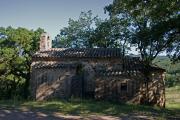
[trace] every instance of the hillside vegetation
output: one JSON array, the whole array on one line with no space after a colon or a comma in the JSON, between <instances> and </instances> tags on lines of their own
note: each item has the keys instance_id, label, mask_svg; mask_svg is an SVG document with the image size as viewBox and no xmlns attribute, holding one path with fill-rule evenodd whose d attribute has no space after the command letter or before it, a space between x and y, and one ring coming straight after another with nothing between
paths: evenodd
<instances>
[{"instance_id":1,"label":"hillside vegetation","mask_svg":"<svg viewBox=\"0 0 180 120\"><path fill-rule=\"evenodd\" d=\"M158 56L160 57L157 57L154 61L155 64L162 68L166 69L166 74L165 83L167 87L178 86L180 85L180 62L172 63L168 57L162 56Z\"/></svg>"}]
</instances>

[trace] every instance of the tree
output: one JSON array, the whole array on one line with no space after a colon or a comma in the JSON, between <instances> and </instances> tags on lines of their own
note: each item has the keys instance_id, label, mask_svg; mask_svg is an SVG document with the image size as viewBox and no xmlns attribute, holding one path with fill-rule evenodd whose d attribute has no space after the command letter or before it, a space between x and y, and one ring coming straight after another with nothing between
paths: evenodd
<instances>
[{"instance_id":1,"label":"tree","mask_svg":"<svg viewBox=\"0 0 180 120\"><path fill-rule=\"evenodd\" d=\"M69 26L64 28L60 30L60 34L59 34L56 36L54 41L53 44L54 47L64 47L83 48L91 48L95 47L102 48L122 48L123 53L125 54L127 47L128 42L127 41L128 38L127 33L129 31L123 30L126 32L120 32L124 29L121 25L121 24L118 25L116 24L120 22L118 19L112 19L108 20L108 19L103 20L97 17L92 17L92 12L90 11L86 12L81 12L81 13L78 20L75 20L69 19Z\"/></svg>"},{"instance_id":2,"label":"tree","mask_svg":"<svg viewBox=\"0 0 180 120\"><path fill-rule=\"evenodd\" d=\"M180 35L180 14L178 0L165 0L167 1L159 0L128 0L130 1L124 0L114 0L113 3L105 7L105 10L109 12L111 19L116 18L118 18L121 22L119 23L125 23L123 22L127 23L123 25L126 30L130 34L127 36L132 36L128 40L128 42L136 47L140 53L145 69L142 71L146 78L144 81L144 83L146 87L146 96L145 94L144 99L145 97L147 104L149 100L148 88L148 84L150 79L150 74L151 74L149 70L151 65L153 61L160 53L165 52L171 56L174 56L171 58L173 58L178 61L180 60L180 39L179 41ZM124 30L121 31L124 32Z\"/></svg>"},{"instance_id":3,"label":"tree","mask_svg":"<svg viewBox=\"0 0 180 120\"><path fill-rule=\"evenodd\" d=\"M94 28L93 26L96 20L97 22L98 18L97 16L93 17L91 11L87 11L89 12L81 12L81 13L78 20L69 19L68 23L68 27L64 27L64 28L60 30L60 34L58 34L53 42L53 46L56 47L65 47L84 48L88 48L92 47L92 42L88 39L91 37L93 30L94 32Z\"/></svg>"},{"instance_id":4,"label":"tree","mask_svg":"<svg viewBox=\"0 0 180 120\"><path fill-rule=\"evenodd\" d=\"M123 23L118 19L116 18L112 18L110 19L102 20L97 24L95 25L97 26L92 35L90 39L93 41L93 46L95 46L101 48L121 48L124 56L128 49L130 48L126 47L128 46L128 42L127 41L129 38L130 37L126 35L129 35L129 30L128 30L122 26L122 24L126 24L125 22Z\"/></svg>"},{"instance_id":5,"label":"tree","mask_svg":"<svg viewBox=\"0 0 180 120\"><path fill-rule=\"evenodd\" d=\"M136 46L140 53L142 59L147 66L151 64L152 62L160 53L165 52L177 60L179 60L180 58L180 46L180 39L179 41L180 35L180 30L179 32L180 24L180 16L179 12L178 0L171 0L167 1L157 0L132 0L128 1L124 0L114 0L113 3L108 6L105 7L105 10L108 11L111 18L116 18L120 19L122 23L127 21L127 24L123 24L125 28L130 31L128 36L131 36L129 40L128 40L131 44Z\"/></svg>"},{"instance_id":6,"label":"tree","mask_svg":"<svg viewBox=\"0 0 180 120\"><path fill-rule=\"evenodd\" d=\"M0 96L6 98L11 98L15 96L20 96L25 98L29 95L28 92L30 76L30 63L32 55L38 48L38 43L40 34L45 31L44 30L40 28L35 31L31 30L28 30L24 28L19 28L15 29L11 27L6 27L8 28L0 28L0 30L1 36L5 36L6 37L0 37L0 55L1 59L0 60L0 84L1 82L0 90L2 91Z\"/></svg>"}]
</instances>

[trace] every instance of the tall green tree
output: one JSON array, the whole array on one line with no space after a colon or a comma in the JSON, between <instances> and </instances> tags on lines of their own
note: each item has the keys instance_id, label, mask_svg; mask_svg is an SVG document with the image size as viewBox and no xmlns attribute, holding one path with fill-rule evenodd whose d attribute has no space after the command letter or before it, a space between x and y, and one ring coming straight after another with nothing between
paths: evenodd
<instances>
[{"instance_id":1,"label":"tall green tree","mask_svg":"<svg viewBox=\"0 0 180 120\"><path fill-rule=\"evenodd\" d=\"M53 46L56 47L66 47L83 48L87 48L92 47L92 42L88 39L91 37L93 30L94 32L94 27L95 23L98 19L98 17L96 15L95 17L93 16L91 11L87 11L89 12L81 12L79 17L78 20L69 19L68 23L68 27L64 27L64 28L60 30L60 34L58 34L53 42Z\"/></svg>"},{"instance_id":2,"label":"tall green tree","mask_svg":"<svg viewBox=\"0 0 180 120\"><path fill-rule=\"evenodd\" d=\"M179 52L180 44L180 18L179 1L177 0L123 0L114 0L113 3L105 7L105 10L109 12L111 19L118 18L121 22L119 23L123 23L125 22L127 24L121 24L126 30L130 34L127 36L132 36L128 40L129 43L137 48L141 56L143 62L145 66L145 68L143 72L146 77L144 81L144 85L146 86L146 94L144 97L146 102L148 103L149 99L148 89L148 85L150 78L149 79L150 73L149 68L153 61L160 53L165 52L171 56L176 60L180 60L180 50ZM121 31L124 32L124 30Z\"/></svg>"},{"instance_id":3,"label":"tall green tree","mask_svg":"<svg viewBox=\"0 0 180 120\"><path fill-rule=\"evenodd\" d=\"M123 55L125 55L125 53L130 49L126 46L128 46L129 33L130 35L129 30L122 26L122 25L126 24L125 22L123 23L118 19L116 18L112 18L110 19L101 20L97 25L96 23L96 27L90 39L93 41L93 46L99 47L102 48L121 48Z\"/></svg>"},{"instance_id":4,"label":"tall green tree","mask_svg":"<svg viewBox=\"0 0 180 120\"><path fill-rule=\"evenodd\" d=\"M44 32L44 30L40 28L34 31L23 28L19 28L15 29L11 27L6 27L8 28L0 28L0 34L1 32L0 39L0 58L1 56L0 63L0 78L1 86L0 84L1 93L1 97L3 96L6 98L11 98L15 96L20 96L26 98L27 98L28 94L28 90L30 77L30 64L31 58L34 52L38 49L38 45L39 37L42 32Z\"/></svg>"},{"instance_id":5,"label":"tall green tree","mask_svg":"<svg viewBox=\"0 0 180 120\"><path fill-rule=\"evenodd\" d=\"M107 19L103 20L97 17L98 16L93 17L92 12L90 11L86 12L81 12L81 13L78 20L69 19L68 26L69 27L64 27L64 28L60 30L60 34L58 34L53 42L53 46L56 47L64 47L83 48L91 48L95 47L102 48L122 48L123 53L125 53L127 48L127 43L128 45L127 38L128 40L127 31L121 26L121 22L118 26L117 24L120 22L119 19ZM124 32L120 32L122 31L123 28L124 30Z\"/></svg>"},{"instance_id":6,"label":"tall green tree","mask_svg":"<svg viewBox=\"0 0 180 120\"><path fill-rule=\"evenodd\" d=\"M177 0L128 0L130 1L124 0L114 0L113 3L105 7L105 10L108 11L111 18L118 18L121 22L121 23L125 22L124 27L125 28L130 31L128 36L131 36L129 40L128 40L131 44L136 46L140 53L143 61L148 65L152 63L152 62L160 53L165 52L177 60L179 60L180 58L180 38L180 30L179 32L180 24L180 18L179 1Z\"/></svg>"}]
</instances>

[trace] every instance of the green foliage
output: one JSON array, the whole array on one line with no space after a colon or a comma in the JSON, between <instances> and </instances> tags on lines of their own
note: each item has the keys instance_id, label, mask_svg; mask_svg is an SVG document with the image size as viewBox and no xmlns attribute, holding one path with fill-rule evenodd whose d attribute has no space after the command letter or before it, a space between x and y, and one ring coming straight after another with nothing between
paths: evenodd
<instances>
[{"instance_id":1,"label":"green foliage","mask_svg":"<svg viewBox=\"0 0 180 120\"><path fill-rule=\"evenodd\" d=\"M148 67L152 62L160 53L165 52L172 58L177 61L179 60L180 54L179 50L180 42L179 43L180 34L179 30L180 26L180 18L178 2L177 0L173 0L164 2L157 0L150 0L146 1L132 0L129 1L125 0L114 0L113 3L105 7L105 11L109 11L110 19L102 20L96 17L92 17L92 12L90 11L81 13L79 19L75 20L69 19L68 27L66 27L60 30L61 32L55 39L54 46L59 47L78 47L76 48L83 47L87 48L90 47L101 47L105 48L112 47L117 47L122 48L123 54L130 49L126 46L135 46L141 55L141 57Z\"/></svg>"},{"instance_id":2,"label":"green foliage","mask_svg":"<svg viewBox=\"0 0 180 120\"><path fill-rule=\"evenodd\" d=\"M109 13L112 19L113 18L118 18L121 22L121 23L125 22L128 23L123 25L126 29L130 31L129 37L130 36L131 36L129 40L127 41L136 46L140 53L142 58L145 63L150 64L151 64L154 59L155 59L157 55L164 51L166 51L170 56L174 55L172 56L177 59L176 60L180 59L180 54L179 50L180 42L179 38L180 34L179 30L180 26L180 22L179 5L178 7L179 2L176 0L167 0L163 2L164 1L156 0L141 0L143 1L135 0L129 0L131 1L123 0L114 0L112 4L111 4L105 8ZM124 30L121 31L124 32Z\"/></svg>"},{"instance_id":3,"label":"green foliage","mask_svg":"<svg viewBox=\"0 0 180 120\"><path fill-rule=\"evenodd\" d=\"M125 48L127 45L126 39L128 38L127 33L129 31L125 31L125 30L121 25L117 25L120 21L117 19L104 20L100 19L96 16L97 17L93 17L92 12L90 11L86 12L81 12L81 13L78 20L69 19L68 26L69 27L64 27L64 28L60 30L60 34L58 34L53 42L53 46L56 47L64 47L83 48L90 48L94 47L105 48L121 48L125 50ZM121 32L122 29L124 29L124 33Z\"/></svg>"},{"instance_id":4,"label":"green foliage","mask_svg":"<svg viewBox=\"0 0 180 120\"><path fill-rule=\"evenodd\" d=\"M121 48L121 50L123 53L124 54L129 50L131 49L127 47L129 45L127 40L128 40L130 36L127 36L130 34L128 29L124 28L123 25L128 23L124 22L122 23L119 19L115 18L112 18L108 20L103 20L97 24L97 26L92 35L91 39L93 42L93 46L99 47L102 48Z\"/></svg>"},{"instance_id":5,"label":"green foliage","mask_svg":"<svg viewBox=\"0 0 180 120\"><path fill-rule=\"evenodd\" d=\"M92 16L92 12L90 11L86 12L81 12L81 13L78 20L69 19L68 23L68 27L64 27L64 28L60 30L60 34L58 34L53 42L53 46L56 47L65 47L84 48L84 47L88 48L92 47L92 43L89 38L90 38L94 29L93 26L98 20L98 18L97 16L95 17Z\"/></svg>"},{"instance_id":6,"label":"green foliage","mask_svg":"<svg viewBox=\"0 0 180 120\"><path fill-rule=\"evenodd\" d=\"M28 94L28 87L30 76L30 62L32 54L38 49L38 43L40 34L44 31L44 30L40 28L35 31L31 30L28 30L24 28L19 28L15 29L11 27L6 27L8 28L0 28L0 34L6 37L0 37L0 87L0 91L1 91L0 95L0 99L4 99L2 98L8 99L16 97L19 98L27 98Z\"/></svg>"},{"instance_id":7,"label":"green foliage","mask_svg":"<svg viewBox=\"0 0 180 120\"><path fill-rule=\"evenodd\" d=\"M163 68L166 69L165 85L168 87L177 86L175 85L180 85L180 62L172 63L168 57L162 56L158 56L153 62L158 65L158 66Z\"/></svg>"}]
</instances>

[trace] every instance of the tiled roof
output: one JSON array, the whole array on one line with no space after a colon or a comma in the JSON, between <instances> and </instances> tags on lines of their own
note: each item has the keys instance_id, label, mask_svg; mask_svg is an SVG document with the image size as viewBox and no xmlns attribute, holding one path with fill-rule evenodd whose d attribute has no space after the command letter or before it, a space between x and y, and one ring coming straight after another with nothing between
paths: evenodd
<instances>
[{"instance_id":1,"label":"tiled roof","mask_svg":"<svg viewBox=\"0 0 180 120\"><path fill-rule=\"evenodd\" d=\"M108 68L103 69L99 69L100 67L94 68L97 74L108 76L113 75L113 76L120 75L126 73L131 73L135 74L139 71L144 71L142 70L146 69L144 65L141 60L137 57L128 56L122 57L121 50L117 48L94 48L90 49L82 48L76 49L70 48L68 49L58 48L56 49L52 49L48 51L39 51L32 57L37 58L43 58L41 59L48 58L120 58L122 59L123 57L123 64L119 65L114 65L116 66L112 68L114 69L106 69ZM33 67L37 69L42 68L44 69L49 68L76 68L78 64L78 62L76 63L68 63L48 62L39 62L41 63L36 63ZM157 70L164 71L166 70L153 65L148 68L151 71Z\"/></svg>"},{"instance_id":2,"label":"tiled roof","mask_svg":"<svg viewBox=\"0 0 180 120\"><path fill-rule=\"evenodd\" d=\"M38 69L43 68L48 68L46 69L53 68L76 68L77 66L77 64L63 63L49 62L39 62L41 63L36 63L34 66L34 68Z\"/></svg>"},{"instance_id":3,"label":"tiled roof","mask_svg":"<svg viewBox=\"0 0 180 120\"><path fill-rule=\"evenodd\" d=\"M66 48L68 49L63 48L59 48L57 49L53 49L46 51L39 51L35 53L33 57L36 58L75 58L73 57L78 58L108 58L115 57L120 58L122 57L121 50L120 48Z\"/></svg>"},{"instance_id":4,"label":"tiled roof","mask_svg":"<svg viewBox=\"0 0 180 120\"><path fill-rule=\"evenodd\" d=\"M140 74L138 73L143 73L143 72L145 69L143 65L139 65L138 68L131 67L127 67L126 65L125 69L113 69L107 70L109 69L101 70L96 70L96 74L102 76L117 76L121 75L119 76L123 75L127 75L130 76L134 75L136 76ZM165 69L160 68L158 67L150 66L149 69L149 71L154 72L154 71L158 71L165 72Z\"/></svg>"},{"instance_id":5,"label":"tiled roof","mask_svg":"<svg viewBox=\"0 0 180 120\"><path fill-rule=\"evenodd\" d=\"M133 61L133 59L129 59L128 61L127 58L125 63L124 61L124 64L117 65L117 64L110 69L107 68L109 67L104 67L102 68L97 65L94 66L94 69L97 75L106 76L111 76L128 75L136 75L140 72L143 72L145 68L146 69L144 65L138 60L137 59ZM54 68L52 69L58 68L63 69L65 68L76 69L79 64L79 62L75 63L66 63L50 62L39 62L41 63L36 63L34 66L35 69L49 69ZM158 67L159 66L152 65L149 67L149 71L160 71L164 72L166 70Z\"/></svg>"},{"instance_id":6,"label":"tiled roof","mask_svg":"<svg viewBox=\"0 0 180 120\"><path fill-rule=\"evenodd\" d=\"M122 64L116 67L114 67L110 69L107 68L109 67L102 68L104 69L99 69L99 68L96 64L93 68L95 71L96 75L107 76L117 76L125 74L133 73L134 75L138 72L141 71L142 67L142 65L139 65L139 68L138 66L137 68L138 65L139 64L135 63L130 63L134 65L133 66L127 66L127 64L124 65L124 69L122 65ZM66 63L50 62L39 62L41 63L36 63L34 66L35 69L53 69L51 68L56 69L56 68L60 69L68 68L72 69L76 69L79 64L78 62L76 63ZM137 64L137 65L135 65L136 64Z\"/></svg>"}]
</instances>

